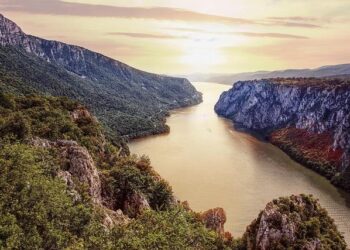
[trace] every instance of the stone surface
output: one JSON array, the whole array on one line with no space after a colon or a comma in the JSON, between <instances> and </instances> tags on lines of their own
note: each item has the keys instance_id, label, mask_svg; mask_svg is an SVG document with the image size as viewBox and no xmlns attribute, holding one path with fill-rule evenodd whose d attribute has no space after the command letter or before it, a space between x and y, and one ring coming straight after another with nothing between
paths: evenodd
<instances>
[{"instance_id":1,"label":"stone surface","mask_svg":"<svg viewBox=\"0 0 350 250\"><path fill-rule=\"evenodd\" d=\"M127 214L130 218L134 218L141 214L142 212L146 210L151 209L149 204L146 198L143 194L138 193L134 193L130 195L129 195L125 201L124 202L123 210L125 214Z\"/></svg>"},{"instance_id":2,"label":"stone surface","mask_svg":"<svg viewBox=\"0 0 350 250\"><path fill-rule=\"evenodd\" d=\"M305 249L309 250L328 249L335 247L338 249L345 249L346 245L344 240L339 232L337 231L332 219L327 214L320 206L316 200L309 196L294 196L277 199L267 204L257 219L252 222L248 227L243 237L243 241L248 249L257 249L261 250L278 249ZM325 223L320 230L316 227L321 227L321 223Z\"/></svg>"},{"instance_id":3,"label":"stone surface","mask_svg":"<svg viewBox=\"0 0 350 250\"><path fill-rule=\"evenodd\" d=\"M94 203L101 204L101 183L97 169L93 160L91 156L88 151L84 148L80 146L74 141L63 140L51 141L44 139L38 138L34 138L30 143L34 146L46 148L50 148L53 147L58 149L62 159L66 160L67 167L67 171L61 171L57 174L68 184L68 187L74 187L73 177L75 178L80 182L87 185L89 192Z\"/></svg>"}]
</instances>

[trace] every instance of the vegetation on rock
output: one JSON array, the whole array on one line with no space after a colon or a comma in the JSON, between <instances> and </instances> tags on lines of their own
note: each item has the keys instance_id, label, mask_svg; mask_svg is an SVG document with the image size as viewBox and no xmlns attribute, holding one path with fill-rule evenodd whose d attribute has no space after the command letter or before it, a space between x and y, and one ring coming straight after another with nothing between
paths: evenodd
<instances>
[{"instance_id":1,"label":"vegetation on rock","mask_svg":"<svg viewBox=\"0 0 350 250\"><path fill-rule=\"evenodd\" d=\"M87 110L77 103L64 98L34 96L16 96L0 93L0 213L0 248L5 249L145 249L157 248L218 249L225 245L218 234L207 229L196 214L184 209L176 203L170 186L153 170L147 157L137 157L119 153L121 148L111 143L104 137L100 126ZM120 214L130 215L130 208L136 208L137 198L132 199L136 193L150 206L145 210L139 210L130 216L135 219L127 223L121 223L114 217ZM93 157L101 180L79 175L90 174L83 169L95 167L89 162L88 151ZM94 199L90 191L92 186L99 186L98 181L102 182L101 201ZM107 216L113 223L105 224ZM79 156L71 150L78 150ZM87 148L87 153L79 144ZM76 176L73 171L81 171ZM70 154L77 159L72 160Z\"/></svg>"},{"instance_id":2,"label":"vegetation on rock","mask_svg":"<svg viewBox=\"0 0 350 250\"><path fill-rule=\"evenodd\" d=\"M336 249L346 249L346 244L343 237L338 231L333 221L328 215L327 211L321 207L317 200L311 196L301 195L282 198L277 199L267 204L266 208L262 211L257 219L252 222L243 237L242 242L247 249Z\"/></svg>"}]
</instances>

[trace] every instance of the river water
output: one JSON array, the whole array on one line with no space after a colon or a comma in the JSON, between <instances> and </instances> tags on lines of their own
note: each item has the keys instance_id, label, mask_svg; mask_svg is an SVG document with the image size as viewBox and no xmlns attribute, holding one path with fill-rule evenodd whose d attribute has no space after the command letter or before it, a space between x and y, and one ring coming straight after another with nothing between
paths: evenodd
<instances>
[{"instance_id":1,"label":"river water","mask_svg":"<svg viewBox=\"0 0 350 250\"><path fill-rule=\"evenodd\" d=\"M326 208L340 230L344 235L348 244L350 244L350 196L333 187L326 179L293 161L279 149L267 143L261 142L246 134L235 131L232 127L232 123L216 115L213 108L221 93L231 87L213 83L194 83L195 87L203 93L204 102L196 106L173 111L167 122L171 129L169 134L150 137L132 141L129 145L132 153L148 155L152 159L152 164L156 171L170 183L177 197L181 200L187 200L192 208L197 211L202 211L217 207L224 207L228 218L225 229L237 237L242 235L245 229L264 207L268 202L277 197L303 193L312 194L319 199L322 206Z\"/></svg>"}]
</instances>

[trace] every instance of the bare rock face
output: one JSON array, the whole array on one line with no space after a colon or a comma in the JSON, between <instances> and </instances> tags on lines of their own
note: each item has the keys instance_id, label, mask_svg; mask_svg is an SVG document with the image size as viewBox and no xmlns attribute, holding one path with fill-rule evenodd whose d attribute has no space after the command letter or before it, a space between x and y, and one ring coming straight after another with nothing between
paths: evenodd
<instances>
[{"instance_id":1,"label":"bare rock face","mask_svg":"<svg viewBox=\"0 0 350 250\"><path fill-rule=\"evenodd\" d=\"M134 218L141 214L143 211L151 209L149 204L147 200L144 196L144 195L137 193L133 193L132 195L128 196L126 200L124 202L124 206L123 210L130 218Z\"/></svg>"},{"instance_id":2,"label":"bare rock face","mask_svg":"<svg viewBox=\"0 0 350 250\"><path fill-rule=\"evenodd\" d=\"M34 146L46 148L58 148L62 158L66 160L67 166L67 171L59 172L58 175L67 183L69 187L74 185L73 179L76 178L78 181L87 185L91 196L94 203L101 204L101 183L97 169L91 156L88 151L84 148L80 146L74 141L60 140L55 141L51 141L44 139L36 138L31 141L31 144Z\"/></svg>"},{"instance_id":3,"label":"bare rock face","mask_svg":"<svg viewBox=\"0 0 350 250\"><path fill-rule=\"evenodd\" d=\"M103 221L103 225L108 229L110 229L114 227L112 226L119 225L126 225L130 220L126 215L125 216L121 210L115 210L117 211L111 210L105 207L101 207L103 210L105 216Z\"/></svg>"},{"instance_id":4,"label":"bare rock face","mask_svg":"<svg viewBox=\"0 0 350 250\"><path fill-rule=\"evenodd\" d=\"M201 218L203 222L207 228L216 232L220 235L224 236L225 234L224 225L226 222L226 214L223 208L214 208L202 213L201 216Z\"/></svg>"},{"instance_id":5,"label":"bare rock face","mask_svg":"<svg viewBox=\"0 0 350 250\"><path fill-rule=\"evenodd\" d=\"M81 183L85 183L89 188L89 194L91 195L93 202L97 203L101 203L101 184L98 172L91 156L88 151L84 148L79 146L74 146L67 144L69 145L65 144L61 145L61 155L66 158L69 166L68 172L74 177L78 179Z\"/></svg>"},{"instance_id":6,"label":"bare rock face","mask_svg":"<svg viewBox=\"0 0 350 250\"><path fill-rule=\"evenodd\" d=\"M58 177L64 181L68 188L69 192L69 193L75 202L81 200L81 198L80 194L76 191L74 182L71 174L67 171L65 171L59 170L57 174L57 178Z\"/></svg>"},{"instance_id":7,"label":"bare rock face","mask_svg":"<svg viewBox=\"0 0 350 250\"><path fill-rule=\"evenodd\" d=\"M97 121L95 117L91 115L91 114L87 109L83 107L80 107L72 111L70 115L71 115L71 119L75 122L76 122L80 119L91 119L95 121Z\"/></svg>"},{"instance_id":8,"label":"bare rock face","mask_svg":"<svg viewBox=\"0 0 350 250\"><path fill-rule=\"evenodd\" d=\"M332 220L328 215L326 211L320 207L319 203L310 196L300 195L302 196L292 196L288 198L281 198L272 202L268 203L257 219L253 221L251 225L247 227L247 230L244 235L243 239L246 245L247 249L257 249L261 250L278 249L306 249L310 250L327 249L346 249L346 245L342 236L337 230Z\"/></svg>"},{"instance_id":9,"label":"bare rock face","mask_svg":"<svg viewBox=\"0 0 350 250\"><path fill-rule=\"evenodd\" d=\"M74 201L81 200L81 196L76 190L76 186L75 181L86 184L93 202L96 209L100 210L104 214L103 225L108 229L109 229L116 225L128 224L129 218L120 210L115 211L103 206L101 194L101 183L98 171L91 156L87 150L79 145L74 141L61 140L53 141L39 138L35 138L30 141L30 144L36 147L47 148L54 148L58 149L61 156L66 162L67 166L67 171L59 170L57 176L63 180L67 185L69 194L72 196ZM135 196L128 205L129 211L140 211L147 207L149 208L147 201L142 199L144 197ZM84 113L83 115L87 115L89 114Z\"/></svg>"}]
</instances>

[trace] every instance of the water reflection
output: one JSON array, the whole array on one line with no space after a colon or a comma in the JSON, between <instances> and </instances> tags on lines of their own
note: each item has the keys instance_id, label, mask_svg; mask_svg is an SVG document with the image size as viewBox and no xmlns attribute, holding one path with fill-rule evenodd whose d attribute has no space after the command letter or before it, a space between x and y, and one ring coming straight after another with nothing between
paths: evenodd
<instances>
[{"instance_id":1,"label":"water reflection","mask_svg":"<svg viewBox=\"0 0 350 250\"><path fill-rule=\"evenodd\" d=\"M219 206L226 209L228 221L225 227L239 237L244 231L246 226L255 218L266 203L277 197L301 193L312 194L319 199L321 203L335 220L341 232L345 234L348 243L350 240L350 196L332 186L326 179L296 163L274 146L257 140L249 135L235 131L229 121L218 117L213 111L213 107L220 94L229 87L224 85L204 83L199 83L195 85L204 95L204 102L197 106L175 111L167 121L171 129L171 134L151 137L134 141L129 145L133 153L149 155L156 170L172 185L176 195L182 200L188 200L193 209L200 211Z\"/></svg>"}]
</instances>

